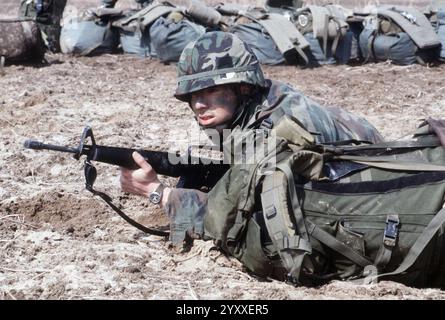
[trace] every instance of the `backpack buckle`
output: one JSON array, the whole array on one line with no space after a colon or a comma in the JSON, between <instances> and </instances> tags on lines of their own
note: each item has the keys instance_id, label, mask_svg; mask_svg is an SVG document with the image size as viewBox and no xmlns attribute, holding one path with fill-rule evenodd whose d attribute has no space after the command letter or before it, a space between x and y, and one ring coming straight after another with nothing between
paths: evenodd
<instances>
[{"instance_id":1,"label":"backpack buckle","mask_svg":"<svg viewBox=\"0 0 445 320\"><path fill-rule=\"evenodd\" d=\"M384 245L391 246L389 247L393 247L395 246L398 234L398 228L400 224L400 219L399 221L398 215L388 215L386 221L386 226L384 231L383 240Z\"/></svg>"}]
</instances>

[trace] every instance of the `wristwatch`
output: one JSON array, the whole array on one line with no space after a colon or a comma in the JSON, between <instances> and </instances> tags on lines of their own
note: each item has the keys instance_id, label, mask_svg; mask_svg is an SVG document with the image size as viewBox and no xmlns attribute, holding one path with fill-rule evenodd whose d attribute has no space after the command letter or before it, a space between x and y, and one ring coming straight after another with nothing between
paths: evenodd
<instances>
[{"instance_id":1,"label":"wristwatch","mask_svg":"<svg viewBox=\"0 0 445 320\"><path fill-rule=\"evenodd\" d=\"M156 189L149 194L149 201L154 204L158 204L161 202L163 191L165 187L161 182Z\"/></svg>"}]
</instances>

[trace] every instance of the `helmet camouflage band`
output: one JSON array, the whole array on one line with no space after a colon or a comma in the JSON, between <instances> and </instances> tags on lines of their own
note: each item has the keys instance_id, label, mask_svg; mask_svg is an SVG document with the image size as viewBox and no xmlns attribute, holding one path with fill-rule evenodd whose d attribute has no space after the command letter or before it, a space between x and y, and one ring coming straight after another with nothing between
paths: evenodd
<instances>
[{"instance_id":1,"label":"helmet camouflage band","mask_svg":"<svg viewBox=\"0 0 445 320\"><path fill-rule=\"evenodd\" d=\"M188 101L191 93L214 86L223 84L244 83L262 87L266 87L266 83L259 62L249 47L233 34L218 31L206 33L196 40L185 47L182 53L177 66L178 76L178 85L175 93L175 97L183 101Z\"/></svg>"}]
</instances>

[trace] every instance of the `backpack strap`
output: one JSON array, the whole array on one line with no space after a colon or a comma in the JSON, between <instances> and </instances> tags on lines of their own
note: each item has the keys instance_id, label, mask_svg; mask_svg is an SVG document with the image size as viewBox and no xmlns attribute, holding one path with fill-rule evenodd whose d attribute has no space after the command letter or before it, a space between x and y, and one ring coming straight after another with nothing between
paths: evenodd
<instances>
[{"instance_id":1,"label":"backpack strap","mask_svg":"<svg viewBox=\"0 0 445 320\"><path fill-rule=\"evenodd\" d=\"M310 46L306 39L299 31L294 24L285 17L279 14L272 13L266 14L256 14L253 12L241 12L240 14L258 23L265 28L272 38L285 59L289 63L295 63L298 56L302 57L306 65L309 61L309 59L303 50Z\"/></svg>"},{"instance_id":2,"label":"backpack strap","mask_svg":"<svg viewBox=\"0 0 445 320\"><path fill-rule=\"evenodd\" d=\"M333 55L336 51L341 38L349 27L349 25L340 17L340 13L338 8L331 6L325 6L309 5L308 8L312 15L312 21L313 33L314 37L322 40L322 45L323 53L326 60L327 58L327 50L328 40L332 39L331 51Z\"/></svg>"},{"instance_id":3,"label":"backpack strap","mask_svg":"<svg viewBox=\"0 0 445 320\"><path fill-rule=\"evenodd\" d=\"M263 183L263 189L261 197L264 219L268 233L282 260L284 266L288 272L287 277L287 281L298 284L304 257L312 252L312 250L304 222L302 212L296 194L293 178L289 180L285 172L278 170L265 176ZM291 201L293 216L296 226L291 222L291 218L287 200L288 193ZM287 180L288 191L285 190L285 181Z\"/></svg>"},{"instance_id":4,"label":"backpack strap","mask_svg":"<svg viewBox=\"0 0 445 320\"><path fill-rule=\"evenodd\" d=\"M112 22L113 27L121 28L126 31L134 32L138 30L143 30L157 19L162 16L174 11L178 11L181 12L182 10L178 8L167 2L159 3L154 2L153 4L149 5L141 10L137 12L129 17Z\"/></svg>"},{"instance_id":5,"label":"backpack strap","mask_svg":"<svg viewBox=\"0 0 445 320\"><path fill-rule=\"evenodd\" d=\"M322 47L325 59L327 58L327 45L329 33L329 23L330 17L329 10L324 7L313 5L307 6L311 12L312 16L312 22L313 32L314 38L321 38L323 46Z\"/></svg>"}]
</instances>

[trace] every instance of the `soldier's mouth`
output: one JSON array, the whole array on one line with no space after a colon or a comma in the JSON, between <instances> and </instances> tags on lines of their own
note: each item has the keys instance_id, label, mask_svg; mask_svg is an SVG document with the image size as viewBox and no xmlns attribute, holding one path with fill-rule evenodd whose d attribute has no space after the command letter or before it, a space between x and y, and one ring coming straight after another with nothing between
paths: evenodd
<instances>
[{"instance_id":1,"label":"soldier's mouth","mask_svg":"<svg viewBox=\"0 0 445 320\"><path fill-rule=\"evenodd\" d=\"M199 115L198 117L199 119L204 121L212 119L214 117L211 115L207 115L203 114L205 115Z\"/></svg>"},{"instance_id":2,"label":"soldier's mouth","mask_svg":"<svg viewBox=\"0 0 445 320\"><path fill-rule=\"evenodd\" d=\"M214 117L213 115L199 115L198 117L199 123L203 126L207 126L212 125Z\"/></svg>"}]
</instances>

